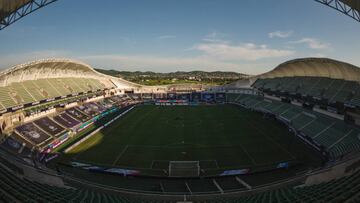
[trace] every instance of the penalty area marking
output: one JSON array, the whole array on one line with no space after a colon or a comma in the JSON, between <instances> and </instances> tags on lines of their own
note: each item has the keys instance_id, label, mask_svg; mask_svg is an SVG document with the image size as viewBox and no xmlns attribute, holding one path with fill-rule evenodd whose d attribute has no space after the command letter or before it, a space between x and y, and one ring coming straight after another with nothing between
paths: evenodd
<instances>
[{"instance_id":1,"label":"penalty area marking","mask_svg":"<svg viewBox=\"0 0 360 203\"><path fill-rule=\"evenodd\" d=\"M168 163L168 165L171 161L175 161L173 160L152 160L151 165L149 169L155 169L154 166L157 163ZM218 160L213 159L211 160L199 160L200 166L201 164L202 163L211 162L215 164L215 168L216 169L220 169L219 165L217 161ZM209 168L204 168L205 170L210 169L214 169L214 168L211 168L207 167Z\"/></svg>"},{"instance_id":2,"label":"penalty area marking","mask_svg":"<svg viewBox=\"0 0 360 203\"><path fill-rule=\"evenodd\" d=\"M117 157L115 161L114 161L112 165L115 166L118 161L119 161L121 157L127 150L129 146L130 145L126 145L124 148Z\"/></svg>"}]
</instances>

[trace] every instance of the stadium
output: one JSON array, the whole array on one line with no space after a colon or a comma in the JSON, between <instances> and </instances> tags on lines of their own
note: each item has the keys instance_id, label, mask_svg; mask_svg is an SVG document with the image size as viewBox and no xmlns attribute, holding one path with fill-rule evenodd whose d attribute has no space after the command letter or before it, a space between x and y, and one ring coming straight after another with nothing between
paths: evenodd
<instances>
[{"instance_id":1,"label":"stadium","mask_svg":"<svg viewBox=\"0 0 360 203\"><path fill-rule=\"evenodd\" d=\"M10 67L0 73L0 202L190 202L208 203L224 202L360 202L360 67L344 62L327 58L299 58L282 63L268 72L252 76L223 86L206 88L195 85L146 86L101 73L86 63L69 59L50 59L38 60ZM0 22L3 29L30 13L55 1L20 1L0 1ZM359 1L341 0L333 4L328 1L318 1L342 12L359 21Z\"/></svg>"}]
</instances>

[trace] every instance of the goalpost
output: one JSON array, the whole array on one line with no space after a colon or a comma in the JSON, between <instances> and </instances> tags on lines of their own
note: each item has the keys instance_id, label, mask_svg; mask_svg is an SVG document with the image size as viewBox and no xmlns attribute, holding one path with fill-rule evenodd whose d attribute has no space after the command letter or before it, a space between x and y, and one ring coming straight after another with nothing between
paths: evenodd
<instances>
[{"instance_id":1,"label":"goalpost","mask_svg":"<svg viewBox=\"0 0 360 203\"><path fill-rule=\"evenodd\" d=\"M170 161L169 164L169 176L172 177L199 177L200 175L200 165L199 161Z\"/></svg>"}]
</instances>

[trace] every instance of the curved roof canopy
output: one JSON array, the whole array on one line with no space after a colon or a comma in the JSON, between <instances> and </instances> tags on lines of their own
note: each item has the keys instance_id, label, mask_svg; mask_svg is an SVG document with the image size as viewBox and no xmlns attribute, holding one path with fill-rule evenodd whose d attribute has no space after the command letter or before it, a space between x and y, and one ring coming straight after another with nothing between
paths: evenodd
<instances>
[{"instance_id":1,"label":"curved roof canopy","mask_svg":"<svg viewBox=\"0 0 360 203\"><path fill-rule=\"evenodd\" d=\"M64 59L46 59L42 60L34 61L27 63L18 65L0 72L0 86L6 86L14 82L19 82L29 80L36 80L46 78L60 78L64 77L83 78L92 78L97 79L103 81L110 81L118 87L140 87L140 85L121 79L99 73L90 66L84 63L72 60Z\"/></svg>"},{"instance_id":2,"label":"curved roof canopy","mask_svg":"<svg viewBox=\"0 0 360 203\"><path fill-rule=\"evenodd\" d=\"M43 78L64 77L84 77L101 78L104 76L97 72L92 68L90 66L83 63L71 60L63 59L47 59L43 60L39 60L15 66L4 71L0 72L0 80L3 84L7 84L16 81L34 80Z\"/></svg>"},{"instance_id":3,"label":"curved roof canopy","mask_svg":"<svg viewBox=\"0 0 360 203\"><path fill-rule=\"evenodd\" d=\"M58 0L0 0L0 30L1 30L20 19L25 16L47 5L56 1Z\"/></svg>"},{"instance_id":4,"label":"curved roof canopy","mask_svg":"<svg viewBox=\"0 0 360 203\"><path fill-rule=\"evenodd\" d=\"M290 61L281 64L271 71L252 78L252 80L259 78L265 78L288 77L302 76L313 77L326 77L336 79L342 79L350 81L356 81L360 82L360 68L350 64L326 58L304 58L302 59L297 59Z\"/></svg>"},{"instance_id":5,"label":"curved roof canopy","mask_svg":"<svg viewBox=\"0 0 360 203\"><path fill-rule=\"evenodd\" d=\"M360 22L360 0L314 0L316 1L323 4L328 6L343 13L348 16L354 19L359 22Z\"/></svg>"}]
</instances>

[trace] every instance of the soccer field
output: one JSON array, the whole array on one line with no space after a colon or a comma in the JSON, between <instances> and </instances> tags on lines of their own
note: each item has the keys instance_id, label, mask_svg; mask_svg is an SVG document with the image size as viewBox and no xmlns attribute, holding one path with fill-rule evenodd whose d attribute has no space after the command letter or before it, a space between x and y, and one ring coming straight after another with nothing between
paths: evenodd
<instances>
[{"instance_id":1,"label":"soccer field","mask_svg":"<svg viewBox=\"0 0 360 203\"><path fill-rule=\"evenodd\" d=\"M168 169L170 161L200 161L201 169L240 169L246 167L255 167L302 159L312 154L286 127L275 120L264 118L262 114L245 109L237 106L229 105L199 106L166 106L142 105L135 108L123 117L71 150L68 154L73 160L100 165L130 168L135 169Z\"/></svg>"}]
</instances>

